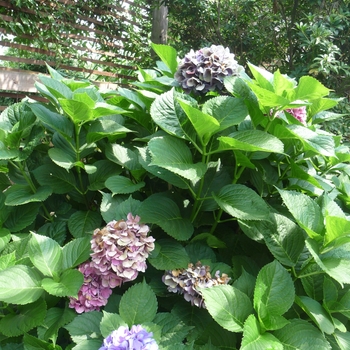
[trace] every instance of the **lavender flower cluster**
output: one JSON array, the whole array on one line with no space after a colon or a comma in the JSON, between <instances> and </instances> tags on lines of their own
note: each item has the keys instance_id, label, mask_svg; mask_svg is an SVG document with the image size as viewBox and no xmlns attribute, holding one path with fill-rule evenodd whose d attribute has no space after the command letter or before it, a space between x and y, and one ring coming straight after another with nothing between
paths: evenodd
<instances>
[{"instance_id":1,"label":"lavender flower cluster","mask_svg":"<svg viewBox=\"0 0 350 350\"><path fill-rule=\"evenodd\" d=\"M301 107L286 109L285 111L292 115L292 116L298 120L303 124L306 124L307 117L306 108L305 106L301 106Z\"/></svg>"},{"instance_id":2,"label":"lavender flower cluster","mask_svg":"<svg viewBox=\"0 0 350 350\"><path fill-rule=\"evenodd\" d=\"M137 278L139 272L145 272L147 267L146 262L150 252L154 249L154 238L151 236L147 236L149 229L148 225L140 224L140 217L136 215L135 217L129 212L127 220L111 221L104 228L95 230L91 242L91 260L82 264L77 268L84 274L84 282L78 293L78 298L71 297L69 306L74 309L79 313L96 310L105 305L114 288L122 285L123 282L131 281Z\"/></svg>"},{"instance_id":3,"label":"lavender flower cluster","mask_svg":"<svg viewBox=\"0 0 350 350\"><path fill-rule=\"evenodd\" d=\"M196 51L191 50L182 61L175 74L175 78L180 84L186 93L194 92L204 94L210 91L221 91L223 88L223 81L225 77L234 75L237 76L245 69L234 59L234 54L230 53L229 49L219 45L213 45L210 47L206 47Z\"/></svg>"},{"instance_id":4,"label":"lavender flower cluster","mask_svg":"<svg viewBox=\"0 0 350 350\"><path fill-rule=\"evenodd\" d=\"M159 348L157 344L153 338L153 332L148 333L141 325L133 325L130 330L126 327L122 326L117 329L111 333L108 337L104 339L103 346L98 350L158 350Z\"/></svg>"},{"instance_id":5,"label":"lavender flower cluster","mask_svg":"<svg viewBox=\"0 0 350 350\"><path fill-rule=\"evenodd\" d=\"M200 292L200 288L209 288L221 284L227 284L230 279L227 274L222 274L220 277L220 271L216 271L215 278L212 278L210 271L210 266L202 265L199 261L195 265L189 264L187 269L179 269L166 271L162 278L163 282L168 287L168 291L184 295L184 300L191 302L192 305L199 307L205 308L205 303Z\"/></svg>"}]
</instances>

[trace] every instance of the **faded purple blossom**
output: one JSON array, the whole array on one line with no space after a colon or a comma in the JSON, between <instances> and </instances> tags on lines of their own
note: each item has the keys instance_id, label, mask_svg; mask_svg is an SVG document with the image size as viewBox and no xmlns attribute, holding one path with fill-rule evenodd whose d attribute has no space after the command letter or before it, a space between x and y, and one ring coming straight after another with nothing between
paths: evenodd
<instances>
[{"instance_id":1,"label":"faded purple blossom","mask_svg":"<svg viewBox=\"0 0 350 350\"><path fill-rule=\"evenodd\" d=\"M69 307L75 309L77 313L87 312L96 310L99 311L101 307L107 304L107 301L112 292L111 288L109 287L109 283L106 283L102 280L104 279L96 268L92 266L91 262L89 261L79 265L78 270L84 275L84 280L83 284L78 293L78 298L70 297Z\"/></svg>"},{"instance_id":2,"label":"faded purple blossom","mask_svg":"<svg viewBox=\"0 0 350 350\"><path fill-rule=\"evenodd\" d=\"M192 305L205 308L205 304L199 289L202 288L209 288L221 284L227 284L230 279L227 274L223 274L220 277L220 271L216 271L215 278L212 278L210 271L210 267L197 262L195 265L189 264L187 269L179 269L166 271L162 278L163 282L168 287L168 291L184 295L184 300L191 302Z\"/></svg>"},{"instance_id":3,"label":"faded purple blossom","mask_svg":"<svg viewBox=\"0 0 350 350\"><path fill-rule=\"evenodd\" d=\"M98 350L158 350L159 348L157 344L153 338L153 332L148 332L140 325L133 325L130 330L126 327L122 326L117 329L111 333L108 337L104 339L103 346Z\"/></svg>"},{"instance_id":4,"label":"faded purple blossom","mask_svg":"<svg viewBox=\"0 0 350 350\"><path fill-rule=\"evenodd\" d=\"M175 78L187 94L193 91L197 93L204 94L210 91L221 91L223 88L223 81L225 77L234 75L237 76L245 69L234 59L234 54L230 53L229 49L219 45L211 45L213 46L203 48L197 51L191 50L182 61L175 74Z\"/></svg>"},{"instance_id":5,"label":"faded purple blossom","mask_svg":"<svg viewBox=\"0 0 350 350\"><path fill-rule=\"evenodd\" d=\"M303 124L306 124L307 117L306 108L305 106L300 106L302 107L292 108L286 109L285 111L292 115L295 118L300 122Z\"/></svg>"},{"instance_id":6,"label":"faded purple blossom","mask_svg":"<svg viewBox=\"0 0 350 350\"><path fill-rule=\"evenodd\" d=\"M119 279L124 282L134 280L138 276L138 272L144 272L147 266L146 260L150 253L154 248L154 238L147 235L149 231L149 226L139 223L140 217L136 215L135 218L130 212L127 216L127 220L111 221L102 229L95 229L91 243L92 252L91 257L93 266L104 276L110 276L111 272L115 274L117 280Z\"/></svg>"}]
</instances>

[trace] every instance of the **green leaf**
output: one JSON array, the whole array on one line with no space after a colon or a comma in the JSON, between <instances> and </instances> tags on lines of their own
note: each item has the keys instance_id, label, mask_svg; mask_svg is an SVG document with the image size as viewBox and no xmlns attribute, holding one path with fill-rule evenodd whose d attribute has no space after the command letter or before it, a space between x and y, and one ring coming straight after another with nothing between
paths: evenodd
<instances>
[{"instance_id":1,"label":"green leaf","mask_svg":"<svg viewBox=\"0 0 350 350\"><path fill-rule=\"evenodd\" d=\"M62 269L63 271L69 268L73 268L88 260L91 252L91 246L90 242L91 240L91 236L88 236L80 238L74 239L67 243L62 249Z\"/></svg>"},{"instance_id":2,"label":"green leaf","mask_svg":"<svg viewBox=\"0 0 350 350\"><path fill-rule=\"evenodd\" d=\"M219 150L239 150L249 152L254 152L261 151L259 152L278 153L284 153L284 146L282 142L276 137L263 131L259 130L244 130L242 131L238 131L233 133L228 136L222 136L218 138L220 143Z\"/></svg>"},{"instance_id":3,"label":"green leaf","mask_svg":"<svg viewBox=\"0 0 350 350\"><path fill-rule=\"evenodd\" d=\"M72 92L66 85L59 81L51 78L44 75L40 75L40 79L41 81L50 92L57 98L68 98L68 99L72 97Z\"/></svg>"},{"instance_id":4,"label":"green leaf","mask_svg":"<svg viewBox=\"0 0 350 350\"><path fill-rule=\"evenodd\" d=\"M275 107L284 106L289 104L290 100L284 97L280 96L273 92L256 85L253 83L248 82L247 84L248 84L251 89L255 94L256 95L259 102L264 108L270 108Z\"/></svg>"},{"instance_id":5,"label":"green leaf","mask_svg":"<svg viewBox=\"0 0 350 350\"><path fill-rule=\"evenodd\" d=\"M58 345L53 345L53 344L37 338L28 334L24 334L23 339L23 345L25 350L62 350L62 348ZM23 348L19 349L17 350L23 350L21 349Z\"/></svg>"},{"instance_id":6,"label":"green leaf","mask_svg":"<svg viewBox=\"0 0 350 350\"><path fill-rule=\"evenodd\" d=\"M89 311L91 312L86 313L76 316L74 320L64 327L69 333L75 343L81 343L84 341L91 339L99 339L99 345L91 350L96 350L98 346L102 346L100 327L100 323L103 316L101 312L93 311ZM87 348L81 347L82 350Z\"/></svg>"},{"instance_id":7,"label":"green leaf","mask_svg":"<svg viewBox=\"0 0 350 350\"><path fill-rule=\"evenodd\" d=\"M160 270L169 270L179 268L187 268L190 261L189 257L185 249L182 245L177 242L173 240L164 239L160 239L155 241L155 250L153 251L148 259L149 263L157 269Z\"/></svg>"},{"instance_id":8,"label":"green leaf","mask_svg":"<svg viewBox=\"0 0 350 350\"><path fill-rule=\"evenodd\" d=\"M211 315L215 320L218 323L224 328L232 332L241 332L245 321L249 315L254 311L250 300L248 296L233 286L227 285L218 285L210 288L199 289L204 298L206 307Z\"/></svg>"},{"instance_id":9,"label":"green leaf","mask_svg":"<svg viewBox=\"0 0 350 350\"><path fill-rule=\"evenodd\" d=\"M256 66L248 61L248 66L253 76L256 80L256 83L261 87L265 89L270 91L274 91L273 87L274 75L270 72L263 68Z\"/></svg>"},{"instance_id":10,"label":"green leaf","mask_svg":"<svg viewBox=\"0 0 350 350\"><path fill-rule=\"evenodd\" d=\"M219 131L220 127L219 123L216 119L209 115L205 113L183 101L179 100L178 102L187 115L198 135L202 145L206 146L210 140L210 139L215 133Z\"/></svg>"},{"instance_id":11,"label":"green leaf","mask_svg":"<svg viewBox=\"0 0 350 350\"><path fill-rule=\"evenodd\" d=\"M298 100L313 100L321 98L329 94L330 90L323 85L316 79L310 76L302 76L299 80L298 85L296 89L296 94L295 99Z\"/></svg>"},{"instance_id":12,"label":"green leaf","mask_svg":"<svg viewBox=\"0 0 350 350\"><path fill-rule=\"evenodd\" d=\"M330 216L327 215L325 219L326 219L326 233L324 237L324 242L326 246L328 244L339 237L348 236L350 235L350 221L342 217Z\"/></svg>"},{"instance_id":13,"label":"green leaf","mask_svg":"<svg viewBox=\"0 0 350 350\"><path fill-rule=\"evenodd\" d=\"M110 177L106 180L105 185L112 193L113 195L118 194L127 194L135 192L139 190L145 186L144 182L135 183L133 182L128 178L124 176L120 176L116 175Z\"/></svg>"},{"instance_id":14,"label":"green leaf","mask_svg":"<svg viewBox=\"0 0 350 350\"><path fill-rule=\"evenodd\" d=\"M110 161L105 159L97 161L93 163L95 167L96 165L97 170L93 173L88 175L89 181L90 184L88 188L92 191L100 190L101 189L105 188L105 181L111 176L120 174L123 168Z\"/></svg>"},{"instance_id":15,"label":"green leaf","mask_svg":"<svg viewBox=\"0 0 350 350\"><path fill-rule=\"evenodd\" d=\"M322 306L322 305L315 300L309 297L305 296L296 296L295 301L307 314L316 324L320 329L323 332L327 334L332 334L335 330L334 326L330 317L327 312Z\"/></svg>"},{"instance_id":16,"label":"green leaf","mask_svg":"<svg viewBox=\"0 0 350 350\"><path fill-rule=\"evenodd\" d=\"M292 319L289 324L288 324L281 329L274 331L274 336L280 340L280 342L284 344L284 350L292 350L296 349L301 350L318 350L322 349L326 350L331 348L329 344L322 333L310 323L304 320L300 319Z\"/></svg>"},{"instance_id":17,"label":"green leaf","mask_svg":"<svg viewBox=\"0 0 350 350\"><path fill-rule=\"evenodd\" d=\"M256 192L249 188L243 185L237 184L230 184L232 185L227 185L222 188L217 195L213 193L213 197L220 207L222 209L230 215L239 219L246 220L268 220L269 214L269 208L265 202Z\"/></svg>"},{"instance_id":18,"label":"green leaf","mask_svg":"<svg viewBox=\"0 0 350 350\"><path fill-rule=\"evenodd\" d=\"M73 190L76 184L76 181L73 173L67 171L53 163L47 164L40 166L33 171L34 176L41 186L51 186L53 193L62 194L68 193Z\"/></svg>"},{"instance_id":19,"label":"green leaf","mask_svg":"<svg viewBox=\"0 0 350 350\"><path fill-rule=\"evenodd\" d=\"M10 230L13 233L18 232L25 228L34 222L37 217L41 203L37 202L29 203L24 205L13 207L6 220L5 223L6 228Z\"/></svg>"},{"instance_id":20,"label":"green leaf","mask_svg":"<svg viewBox=\"0 0 350 350\"><path fill-rule=\"evenodd\" d=\"M101 333L104 338L105 338L110 335L113 331L117 330L119 327L123 326L127 326L127 324L122 318L122 317L117 314L104 311L103 312L103 316L100 325Z\"/></svg>"},{"instance_id":21,"label":"green leaf","mask_svg":"<svg viewBox=\"0 0 350 350\"><path fill-rule=\"evenodd\" d=\"M31 235L32 235L28 245L29 256L34 266L46 276L52 277L57 275L61 271L62 267L62 250L59 244L51 238L40 235L32 232Z\"/></svg>"},{"instance_id":22,"label":"green leaf","mask_svg":"<svg viewBox=\"0 0 350 350\"><path fill-rule=\"evenodd\" d=\"M144 222L156 224L160 226L167 234L178 240L188 240L192 236L194 229L189 219L187 218L183 218L179 208L175 202L169 198L161 194L155 194L150 196L145 200L143 201L139 210L139 215Z\"/></svg>"},{"instance_id":23,"label":"green leaf","mask_svg":"<svg viewBox=\"0 0 350 350\"><path fill-rule=\"evenodd\" d=\"M152 48L155 52L167 66L172 74L172 76L176 72L178 64L177 59L177 53L175 49L173 47L166 45L152 43L151 46Z\"/></svg>"},{"instance_id":24,"label":"green leaf","mask_svg":"<svg viewBox=\"0 0 350 350\"><path fill-rule=\"evenodd\" d=\"M17 261L16 259L16 255L14 251L10 253L5 255L1 255L0 258L0 271L8 268L15 265Z\"/></svg>"},{"instance_id":25,"label":"green leaf","mask_svg":"<svg viewBox=\"0 0 350 350\"><path fill-rule=\"evenodd\" d=\"M28 103L29 106L40 121L49 127L50 130L56 131L68 139L72 137L74 129L74 124L66 117L49 109L43 104L36 102L32 103Z\"/></svg>"},{"instance_id":26,"label":"green leaf","mask_svg":"<svg viewBox=\"0 0 350 350\"><path fill-rule=\"evenodd\" d=\"M6 197L5 204L9 206L14 206L26 204L33 202L42 202L46 200L50 196L52 192L52 188L48 186L42 186L36 189L35 194L29 186L17 185L13 185L9 188L5 192Z\"/></svg>"},{"instance_id":27,"label":"green leaf","mask_svg":"<svg viewBox=\"0 0 350 350\"><path fill-rule=\"evenodd\" d=\"M336 330L334 334L333 335L335 338L338 345L341 350L348 350L350 347L350 332L346 332L344 333L337 330Z\"/></svg>"},{"instance_id":28,"label":"green leaf","mask_svg":"<svg viewBox=\"0 0 350 350\"><path fill-rule=\"evenodd\" d=\"M279 214L271 214L269 221L239 222L242 229L247 235L253 239L259 239L263 238L269 250L280 263L287 266L295 266L305 246L304 233L302 229L292 221L286 217Z\"/></svg>"},{"instance_id":29,"label":"green leaf","mask_svg":"<svg viewBox=\"0 0 350 350\"><path fill-rule=\"evenodd\" d=\"M53 343L57 343L56 342L60 328L72 321L76 315L72 309L66 308L53 307L49 309L48 308L45 319L41 327L38 327L38 336L42 339L47 340L51 339Z\"/></svg>"},{"instance_id":30,"label":"green leaf","mask_svg":"<svg viewBox=\"0 0 350 350\"><path fill-rule=\"evenodd\" d=\"M164 136L162 137L156 137L150 140L148 144L148 148L150 152L152 160L151 165L153 164L166 169L191 181L195 183L203 177L207 169L205 163L198 163L194 164L192 160L192 153L188 146L182 141L174 137L168 136Z\"/></svg>"},{"instance_id":31,"label":"green leaf","mask_svg":"<svg viewBox=\"0 0 350 350\"><path fill-rule=\"evenodd\" d=\"M76 159L74 154L70 153L72 152L67 153L65 150L57 148L53 148L49 149L48 154L52 161L58 165L59 166L67 170L71 169L75 164Z\"/></svg>"},{"instance_id":32,"label":"green leaf","mask_svg":"<svg viewBox=\"0 0 350 350\"><path fill-rule=\"evenodd\" d=\"M282 318L279 317L289 310L294 301L295 293L293 281L290 275L284 267L276 260L264 266L260 271L257 277L254 293L254 307L258 313L259 319L263 324L266 329L277 329L283 327ZM276 322L277 319L280 322Z\"/></svg>"},{"instance_id":33,"label":"green leaf","mask_svg":"<svg viewBox=\"0 0 350 350\"><path fill-rule=\"evenodd\" d=\"M325 272L334 279L342 285L350 283L350 242L341 245L340 247L334 248L327 252L320 255L318 244L314 241L309 238L306 242L306 245L316 262L321 268Z\"/></svg>"},{"instance_id":34,"label":"green leaf","mask_svg":"<svg viewBox=\"0 0 350 350\"><path fill-rule=\"evenodd\" d=\"M106 146L105 153L107 158L113 162L118 164L132 171L142 169L142 168L138 161L138 157L136 153L132 150L121 145L117 144L109 144Z\"/></svg>"},{"instance_id":35,"label":"green leaf","mask_svg":"<svg viewBox=\"0 0 350 350\"><path fill-rule=\"evenodd\" d=\"M39 299L42 294L43 290L41 286L41 277L37 271L27 266L23 265L15 265L4 270L0 271L0 285L2 286L0 289L0 300L4 302L16 304L20 304L21 305L31 303Z\"/></svg>"},{"instance_id":36,"label":"green leaf","mask_svg":"<svg viewBox=\"0 0 350 350\"><path fill-rule=\"evenodd\" d=\"M232 126L240 124L247 116L249 114L246 106L243 99L239 98L235 98L230 96L219 96L212 98L205 102L202 109L203 113L209 114L210 115L218 120L220 124L218 131L222 131Z\"/></svg>"},{"instance_id":37,"label":"green leaf","mask_svg":"<svg viewBox=\"0 0 350 350\"><path fill-rule=\"evenodd\" d=\"M73 269L74 270L67 270L62 273L58 281L51 278L44 278L42 281L42 286L45 290L47 292L52 295L60 297L66 297L71 296L77 298L79 290L84 282L84 277L82 273L77 270Z\"/></svg>"},{"instance_id":38,"label":"green leaf","mask_svg":"<svg viewBox=\"0 0 350 350\"><path fill-rule=\"evenodd\" d=\"M93 115L92 111L86 104L82 102L69 99L66 99L60 98L58 99L63 110L66 114L70 117L74 124L77 124L86 122L92 119Z\"/></svg>"},{"instance_id":39,"label":"green leaf","mask_svg":"<svg viewBox=\"0 0 350 350\"><path fill-rule=\"evenodd\" d=\"M10 313L6 315L0 319L0 325L1 333L9 337L15 337L23 334L28 332L42 323L45 317L46 313L46 304L44 300L40 299L33 303L26 305L21 305L17 307L17 313Z\"/></svg>"},{"instance_id":40,"label":"green leaf","mask_svg":"<svg viewBox=\"0 0 350 350\"><path fill-rule=\"evenodd\" d=\"M125 137L126 133L132 132L133 131L119 124L113 120L101 120L101 119L94 122L90 127L88 131L87 138L87 142L90 143L96 142L104 138L108 138L108 140L113 140L121 137Z\"/></svg>"},{"instance_id":41,"label":"green leaf","mask_svg":"<svg viewBox=\"0 0 350 350\"><path fill-rule=\"evenodd\" d=\"M68 220L68 227L73 237L78 238L87 236L91 236L94 230L100 226L101 222L101 217L99 213L94 211L78 211L73 213Z\"/></svg>"},{"instance_id":42,"label":"green leaf","mask_svg":"<svg viewBox=\"0 0 350 350\"><path fill-rule=\"evenodd\" d=\"M4 228L0 228L0 252L4 249L11 239L11 233L8 229Z\"/></svg>"},{"instance_id":43,"label":"green leaf","mask_svg":"<svg viewBox=\"0 0 350 350\"><path fill-rule=\"evenodd\" d=\"M197 102L186 95L178 93L173 89L157 97L151 106L151 116L154 122L170 135L175 135L180 138L188 138L183 130L182 123L186 123L188 120L177 99L181 98L187 100L192 101L194 107Z\"/></svg>"},{"instance_id":44,"label":"green leaf","mask_svg":"<svg viewBox=\"0 0 350 350\"><path fill-rule=\"evenodd\" d=\"M92 118L94 119L99 118L105 116L117 115L126 113L130 113L129 111L125 111L125 110L117 106L112 105L104 102L97 102L94 108L92 110L91 108Z\"/></svg>"},{"instance_id":45,"label":"green leaf","mask_svg":"<svg viewBox=\"0 0 350 350\"><path fill-rule=\"evenodd\" d=\"M242 344L240 350L264 350L268 349L279 350L284 350L284 346L276 337L271 334L267 332L264 333L261 329L257 319L256 319L254 315L250 315L247 319L244 325L243 334Z\"/></svg>"},{"instance_id":46,"label":"green leaf","mask_svg":"<svg viewBox=\"0 0 350 350\"><path fill-rule=\"evenodd\" d=\"M119 313L121 317L129 326L140 324L148 322L152 322L156 314L158 305L156 296L149 285L148 286L144 280L142 283L138 283L130 287L123 295L120 302L119 309Z\"/></svg>"},{"instance_id":47,"label":"green leaf","mask_svg":"<svg viewBox=\"0 0 350 350\"><path fill-rule=\"evenodd\" d=\"M307 233L310 237L319 240L324 233L325 227L324 229L323 217L322 212L318 204L308 196L304 194L293 191L278 190L282 198L284 203L287 207L297 222Z\"/></svg>"}]
</instances>

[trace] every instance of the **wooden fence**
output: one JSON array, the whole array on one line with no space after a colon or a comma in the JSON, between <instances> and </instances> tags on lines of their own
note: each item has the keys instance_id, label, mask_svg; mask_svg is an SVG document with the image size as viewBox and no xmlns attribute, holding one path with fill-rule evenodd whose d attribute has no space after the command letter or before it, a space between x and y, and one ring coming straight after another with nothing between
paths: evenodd
<instances>
[{"instance_id":1,"label":"wooden fence","mask_svg":"<svg viewBox=\"0 0 350 350\"><path fill-rule=\"evenodd\" d=\"M7 97L18 100L28 95L34 98L38 99L34 85L39 73L46 73L46 63L66 75L90 80L101 87L112 88L119 86L126 86L136 79L135 72L138 64L145 61L150 53L148 41L148 37L152 29L152 21L150 9L135 0L113 1L92 0L88 1L68 0L34 0L30 1L6 0L0 0L0 97ZM5 54L9 48L12 54ZM100 2L101 6L93 6ZM0 105L0 110L6 108Z\"/></svg>"}]
</instances>

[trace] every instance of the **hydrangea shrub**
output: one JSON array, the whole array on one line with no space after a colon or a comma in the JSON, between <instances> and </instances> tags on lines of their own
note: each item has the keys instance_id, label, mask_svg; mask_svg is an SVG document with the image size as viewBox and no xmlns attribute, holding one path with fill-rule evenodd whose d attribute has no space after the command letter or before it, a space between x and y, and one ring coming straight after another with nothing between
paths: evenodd
<instances>
[{"instance_id":1,"label":"hydrangea shrub","mask_svg":"<svg viewBox=\"0 0 350 350\"><path fill-rule=\"evenodd\" d=\"M49 67L50 77L42 76L36 87L46 102L37 102L28 98L6 109L0 116L0 345L3 349L97 350L102 349L187 349L200 350L235 349L249 350L282 349L350 349L349 317L350 279L349 202L349 148L340 138L323 129L323 123L341 116L331 111L338 101L329 96L330 90L312 77L304 76L297 81L278 71L269 72L251 63L246 73L228 49L217 45L190 51L184 58L178 58L175 49L162 45L151 45L161 60L154 69L139 69L139 80L129 89L103 91L88 82L69 79Z\"/></svg>"}]
</instances>

